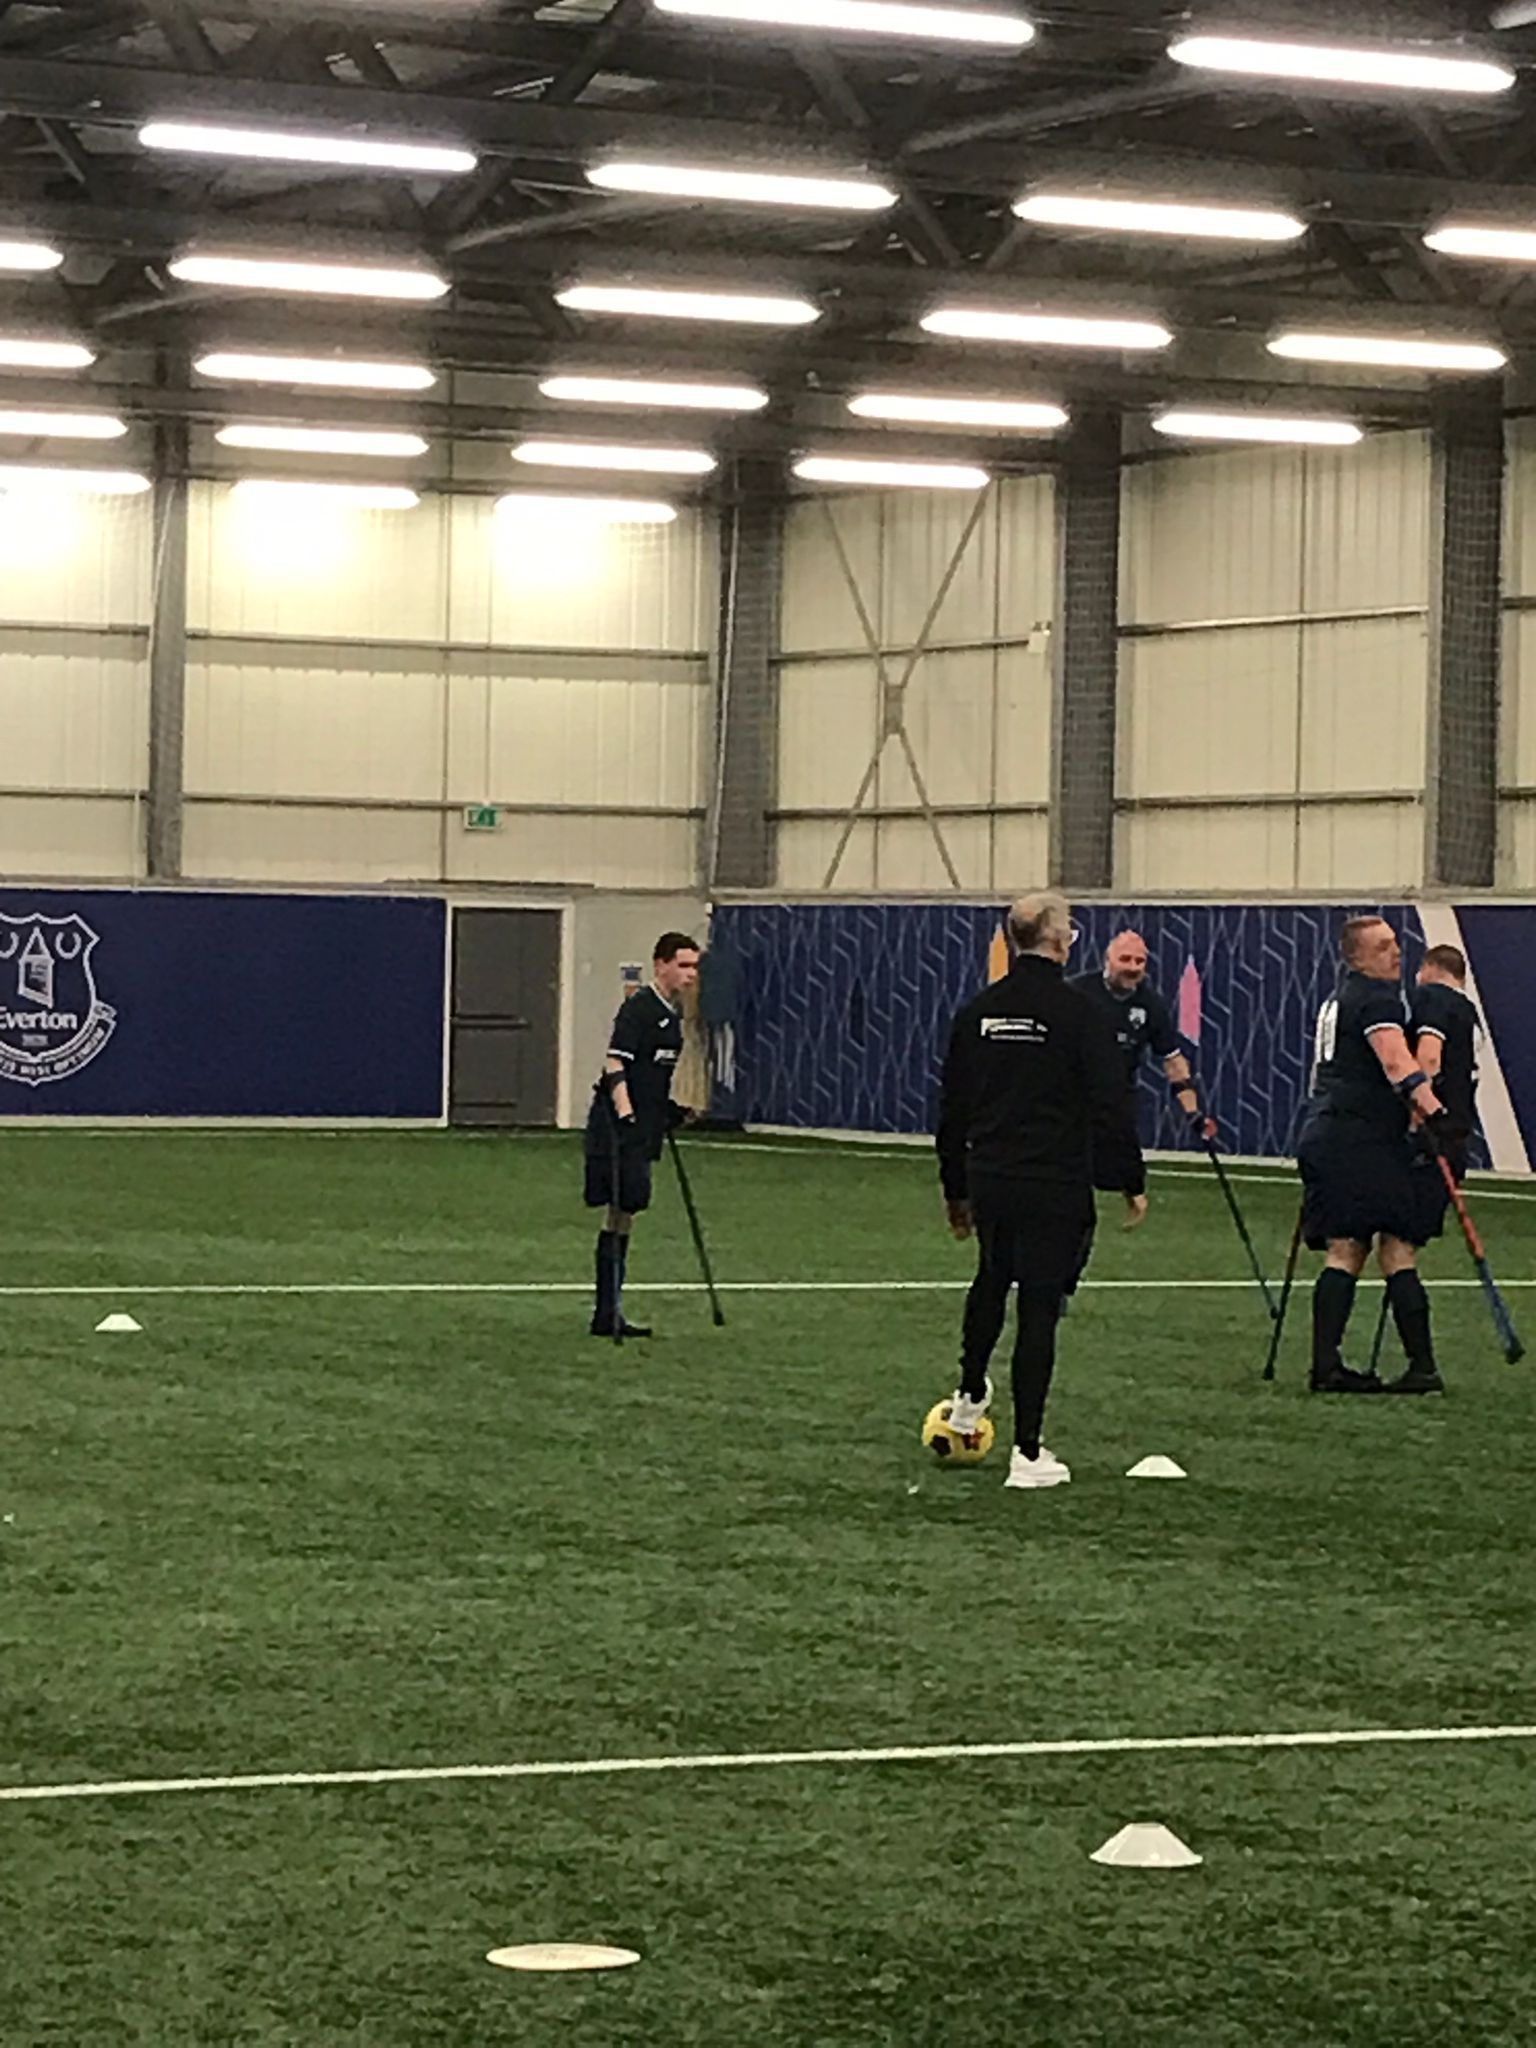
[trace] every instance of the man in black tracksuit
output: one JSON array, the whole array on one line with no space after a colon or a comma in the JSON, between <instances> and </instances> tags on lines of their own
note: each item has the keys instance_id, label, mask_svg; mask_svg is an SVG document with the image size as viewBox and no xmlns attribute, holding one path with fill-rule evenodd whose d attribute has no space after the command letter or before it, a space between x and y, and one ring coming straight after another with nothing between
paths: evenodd
<instances>
[{"instance_id":1,"label":"man in black tracksuit","mask_svg":"<svg viewBox=\"0 0 1536 2048\"><path fill-rule=\"evenodd\" d=\"M979 1266L965 1311L961 1382L948 1421L961 1435L974 1431L991 1398L986 1372L1015 1286L1019 1291L1019 1323L1013 1362L1015 1446L1006 1484L1017 1489L1059 1485L1071 1477L1067 1467L1040 1443L1042 1418L1054 1366L1057 1320L1086 1265L1095 1231L1095 1185L1123 1193L1131 1228L1146 1215L1145 1179L1113 1028L1086 994L1066 983L1063 970L1074 935L1067 903L1056 893L1021 898L1008 915L1013 970L965 1007L954 1022L945 1068L937 1144L943 1190L954 1235L979 1241Z\"/></svg>"}]
</instances>

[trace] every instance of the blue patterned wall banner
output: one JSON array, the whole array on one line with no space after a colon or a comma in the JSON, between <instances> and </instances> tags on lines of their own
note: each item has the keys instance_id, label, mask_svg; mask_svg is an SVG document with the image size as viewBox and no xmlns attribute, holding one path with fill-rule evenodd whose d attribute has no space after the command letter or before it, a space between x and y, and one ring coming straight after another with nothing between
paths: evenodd
<instances>
[{"instance_id":1,"label":"blue patterned wall banner","mask_svg":"<svg viewBox=\"0 0 1536 2048\"><path fill-rule=\"evenodd\" d=\"M988 979L988 957L1002 914L999 906L938 903L756 903L717 906L711 932L738 960L742 977L737 1108L746 1121L809 1128L916 1133L931 1129L944 1044L952 1014ZM1109 939L1128 925L1141 932L1150 947L1151 978L1191 1037L1191 1052L1228 1151L1257 1156L1289 1154L1309 1079L1316 1014L1337 979L1336 933L1351 909L1339 906L1122 904L1081 906L1075 913L1082 932L1071 971L1097 968ZM1167 1149L1187 1141L1162 1081L1148 1062L1141 1085L1144 1142ZM1415 972L1424 941L1414 905L1361 906L1389 916L1404 939L1405 972Z\"/></svg>"}]
</instances>

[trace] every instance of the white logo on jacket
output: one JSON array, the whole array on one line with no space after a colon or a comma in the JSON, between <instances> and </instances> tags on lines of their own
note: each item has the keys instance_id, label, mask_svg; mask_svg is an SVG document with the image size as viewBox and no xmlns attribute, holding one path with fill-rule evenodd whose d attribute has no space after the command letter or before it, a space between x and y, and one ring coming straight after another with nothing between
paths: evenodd
<instances>
[{"instance_id":1,"label":"white logo on jacket","mask_svg":"<svg viewBox=\"0 0 1536 2048\"><path fill-rule=\"evenodd\" d=\"M1042 1020L1031 1017L997 1016L981 1018L980 1033L983 1039L1015 1043L1045 1044L1050 1036L1048 1025Z\"/></svg>"}]
</instances>

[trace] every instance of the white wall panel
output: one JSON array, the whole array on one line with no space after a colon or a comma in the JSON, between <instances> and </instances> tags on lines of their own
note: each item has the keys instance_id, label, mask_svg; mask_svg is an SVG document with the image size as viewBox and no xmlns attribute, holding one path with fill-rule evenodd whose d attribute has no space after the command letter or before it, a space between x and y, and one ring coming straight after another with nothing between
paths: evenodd
<instances>
[{"instance_id":1,"label":"white wall panel","mask_svg":"<svg viewBox=\"0 0 1536 2048\"><path fill-rule=\"evenodd\" d=\"M226 485L193 484L189 504L189 626L193 631L300 638L442 641L446 616L442 500L429 496L412 512L375 512L242 497Z\"/></svg>"},{"instance_id":2,"label":"white wall panel","mask_svg":"<svg viewBox=\"0 0 1536 2048\"><path fill-rule=\"evenodd\" d=\"M1048 636L1042 635L1030 647L1003 649L997 658L998 716L996 743L996 800L1007 803L1047 801L1050 795L1052 706L1052 677Z\"/></svg>"},{"instance_id":3,"label":"white wall panel","mask_svg":"<svg viewBox=\"0 0 1536 2048\"><path fill-rule=\"evenodd\" d=\"M1424 783L1429 650L1427 621L1421 619L1328 622L1303 628L1301 640L1303 670L1301 788L1308 792L1417 789Z\"/></svg>"},{"instance_id":4,"label":"white wall panel","mask_svg":"<svg viewBox=\"0 0 1536 2048\"><path fill-rule=\"evenodd\" d=\"M1422 804L1309 807L1301 813L1296 888L1334 891L1387 892L1414 888L1423 869L1425 824Z\"/></svg>"},{"instance_id":5,"label":"white wall panel","mask_svg":"<svg viewBox=\"0 0 1536 2048\"><path fill-rule=\"evenodd\" d=\"M1123 796L1250 794L1294 790L1300 650L1299 629L1280 626L1131 640L1123 644L1121 658L1118 792Z\"/></svg>"},{"instance_id":6,"label":"white wall panel","mask_svg":"<svg viewBox=\"0 0 1536 2048\"><path fill-rule=\"evenodd\" d=\"M0 497L0 621L95 625L144 625L149 621L152 518L148 497L101 499L60 495L28 498L8 495Z\"/></svg>"},{"instance_id":7,"label":"white wall panel","mask_svg":"<svg viewBox=\"0 0 1536 2048\"><path fill-rule=\"evenodd\" d=\"M1049 830L1046 816L999 816L993 823L993 872L990 886L1007 899L1042 888L1048 875Z\"/></svg>"},{"instance_id":8,"label":"white wall panel","mask_svg":"<svg viewBox=\"0 0 1536 2048\"><path fill-rule=\"evenodd\" d=\"M842 829L838 821L817 819L782 823L778 829L778 886L789 893L814 893L821 890ZM875 887L875 828L868 824L855 827L839 871L835 887L844 891L870 890Z\"/></svg>"},{"instance_id":9,"label":"white wall panel","mask_svg":"<svg viewBox=\"0 0 1536 2048\"><path fill-rule=\"evenodd\" d=\"M790 505L786 514L780 639L784 652L855 650L866 646L866 636L839 557L833 522L870 618L877 630L883 609L882 578L883 496L861 493L850 497L801 499Z\"/></svg>"},{"instance_id":10,"label":"white wall panel","mask_svg":"<svg viewBox=\"0 0 1536 2048\"><path fill-rule=\"evenodd\" d=\"M1506 615L1503 638L1503 737L1501 775L1504 780L1529 787L1536 786L1536 613L1519 612Z\"/></svg>"},{"instance_id":11,"label":"white wall panel","mask_svg":"<svg viewBox=\"0 0 1536 2048\"><path fill-rule=\"evenodd\" d=\"M920 819L883 820L879 830L877 886L882 890L921 892L944 891L954 887L926 821ZM941 822L945 843L964 889L983 892L991 887L991 830L987 818L945 818Z\"/></svg>"},{"instance_id":12,"label":"white wall panel","mask_svg":"<svg viewBox=\"0 0 1536 2048\"><path fill-rule=\"evenodd\" d=\"M456 676L449 686L449 795L456 801L693 807L703 802L704 755L710 711L709 691L704 682L640 675L628 678L548 675Z\"/></svg>"},{"instance_id":13,"label":"white wall panel","mask_svg":"<svg viewBox=\"0 0 1536 2048\"><path fill-rule=\"evenodd\" d=\"M439 672L404 673L347 666L346 650L338 650L334 663L312 668L191 662L188 669L186 781L193 793L434 800L442 796L445 682Z\"/></svg>"},{"instance_id":14,"label":"white wall panel","mask_svg":"<svg viewBox=\"0 0 1536 2048\"><path fill-rule=\"evenodd\" d=\"M184 832L184 865L189 878L258 882L405 882L437 879L440 873L442 820L436 813L250 804L214 804L190 800Z\"/></svg>"},{"instance_id":15,"label":"white wall panel","mask_svg":"<svg viewBox=\"0 0 1536 2048\"><path fill-rule=\"evenodd\" d=\"M1055 560L1055 491L1053 478L1045 476L1006 480L994 487L998 502L998 583L996 631L1003 637L1019 637L1048 624L1054 612Z\"/></svg>"},{"instance_id":16,"label":"white wall panel","mask_svg":"<svg viewBox=\"0 0 1536 2048\"><path fill-rule=\"evenodd\" d=\"M83 635L30 635L0 645L0 785L65 790L135 790L145 783L147 750L147 669L142 650L133 653L131 641L95 643Z\"/></svg>"},{"instance_id":17,"label":"white wall panel","mask_svg":"<svg viewBox=\"0 0 1536 2048\"><path fill-rule=\"evenodd\" d=\"M495 834L466 834L450 819L448 845L449 881L563 883L619 888L688 889L698 873L701 821L693 819L542 817L510 815Z\"/></svg>"},{"instance_id":18,"label":"white wall panel","mask_svg":"<svg viewBox=\"0 0 1536 2048\"><path fill-rule=\"evenodd\" d=\"M1308 449L1301 458L1305 481L1305 551L1301 609L1313 612L1428 604L1432 464L1429 437L1422 433L1399 432L1368 437L1352 449Z\"/></svg>"},{"instance_id":19,"label":"white wall panel","mask_svg":"<svg viewBox=\"0 0 1536 2048\"><path fill-rule=\"evenodd\" d=\"M132 880L143 875L143 824L140 804L131 799L107 800L76 796L34 797L0 797L0 872L12 878L24 877Z\"/></svg>"},{"instance_id":20,"label":"white wall panel","mask_svg":"<svg viewBox=\"0 0 1536 2048\"><path fill-rule=\"evenodd\" d=\"M878 717L878 692L873 665L867 661L786 665L780 671L779 806L790 809L852 804L875 743Z\"/></svg>"},{"instance_id":21,"label":"white wall panel","mask_svg":"<svg viewBox=\"0 0 1536 2048\"><path fill-rule=\"evenodd\" d=\"M527 647L705 652L714 644L717 573L712 535L701 515L687 511L672 526L575 529L547 519L497 517L489 500L462 498L447 501L450 606L446 635L456 642Z\"/></svg>"},{"instance_id":22,"label":"white wall panel","mask_svg":"<svg viewBox=\"0 0 1536 2048\"><path fill-rule=\"evenodd\" d=\"M1506 427L1506 532L1503 570L1505 591L1511 595L1528 596L1536 594L1536 419L1509 420Z\"/></svg>"},{"instance_id":23,"label":"white wall panel","mask_svg":"<svg viewBox=\"0 0 1536 2048\"><path fill-rule=\"evenodd\" d=\"M1137 812L1121 816L1116 827L1116 873L1123 888L1150 892L1233 893L1292 889L1295 869L1295 824L1292 810L1231 808L1206 811Z\"/></svg>"},{"instance_id":24,"label":"white wall panel","mask_svg":"<svg viewBox=\"0 0 1536 2048\"><path fill-rule=\"evenodd\" d=\"M996 726L996 657L990 653L927 656L919 663L907 693L907 730L933 804L971 805L991 802ZM878 801L886 805L917 802L918 793L899 742L890 741L882 758Z\"/></svg>"},{"instance_id":25,"label":"white wall panel","mask_svg":"<svg viewBox=\"0 0 1536 2048\"><path fill-rule=\"evenodd\" d=\"M900 647L914 645L951 569L954 574L927 636L927 645L993 635L997 602L998 498L994 491L977 496L954 492L905 491L884 496L883 564L879 628L884 644Z\"/></svg>"},{"instance_id":26,"label":"white wall panel","mask_svg":"<svg viewBox=\"0 0 1536 2048\"><path fill-rule=\"evenodd\" d=\"M1302 453L1294 449L1260 449L1165 457L1133 467L1124 474L1121 615L1125 623L1179 622L1285 615L1301 606Z\"/></svg>"}]
</instances>

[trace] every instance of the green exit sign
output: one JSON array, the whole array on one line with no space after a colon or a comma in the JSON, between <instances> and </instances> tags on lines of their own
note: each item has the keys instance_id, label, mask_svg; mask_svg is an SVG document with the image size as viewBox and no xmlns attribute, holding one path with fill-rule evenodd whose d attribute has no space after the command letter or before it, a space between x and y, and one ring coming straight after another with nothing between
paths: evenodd
<instances>
[{"instance_id":1,"label":"green exit sign","mask_svg":"<svg viewBox=\"0 0 1536 2048\"><path fill-rule=\"evenodd\" d=\"M500 807L491 804L467 805L464 814L464 825L467 832L486 832L499 830L503 819Z\"/></svg>"}]
</instances>

